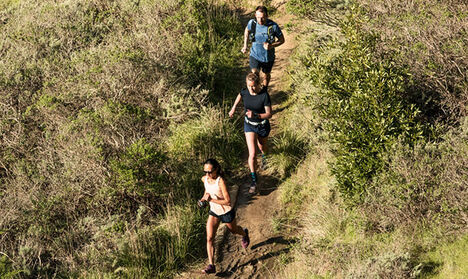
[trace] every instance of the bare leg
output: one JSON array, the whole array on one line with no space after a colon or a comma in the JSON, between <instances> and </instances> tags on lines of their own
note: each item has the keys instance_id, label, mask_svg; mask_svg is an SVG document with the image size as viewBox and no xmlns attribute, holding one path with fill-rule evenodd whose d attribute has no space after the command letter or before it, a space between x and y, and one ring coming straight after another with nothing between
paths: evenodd
<instances>
[{"instance_id":1,"label":"bare leg","mask_svg":"<svg viewBox=\"0 0 468 279\"><path fill-rule=\"evenodd\" d=\"M219 219L213 216L209 215L207 222L206 228L207 234L207 252L208 256L209 264L214 264L214 241L215 237L220 221Z\"/></svg>"},{"instance_id":2,"label":"bare leg","mask_svg":"<svg viewBox=\"0 0 468 279\"><path fill-rule=\"evenodd\" d=\"M255 144L257 140L257 134L253 132L247 132L245 133L246 141L249 153L248 162L249 167L251 172L256 172L256 157L255 159L256 153L256 146Z\"/></svg>"},{"instance_id":3,"label":"bare leg","mask_svg":"<svg viewBox=\"0 0 468 279\"><path fill-rule=\"evenodd\" d=\"M261 153L265 154L266 153L268 149L267 147L267 143L268 137L256 137L258 138L257 143L257 145L259 149L261 152Z\"/></svg>"},{"instance_id":4,"label":"bare leg","mask_svg":"<svg viewBox=\"0 0 468 279\"><path fill-rule=\"evenodd\" d=\"M263 84L266 88L268 86L271 78L271 74L269 73L264 73L265 77L263 80Z\"/></svg>"},{"instance_id":5,"label":"bare leg","mask_svg":"<svg viewBox=\"0 0 468 279\"><path fill-rule=\"evenodd\" d=\"M230 223L226 223L226 225L230 231L231 233L240 235L243 236L247 236L242 228L243 227L238 226L235 219Z\"/></svg>"}]
</instances>

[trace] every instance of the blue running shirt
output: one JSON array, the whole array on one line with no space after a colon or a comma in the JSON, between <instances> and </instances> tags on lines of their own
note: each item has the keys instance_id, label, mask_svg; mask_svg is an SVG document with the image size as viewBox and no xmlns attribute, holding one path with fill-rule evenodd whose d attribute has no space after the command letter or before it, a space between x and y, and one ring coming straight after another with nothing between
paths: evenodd
<instances>
[{"instance_id":1,"label":"blue running shirt","mask_svg":"<svg viewBox=\"0 0 468 279\"><path fill-rule=\"evenodd\" d=\"M269 62L275 60L275 48L268 51L263 48L263 43L267 41L268 37L268 27L272 25L272 33L274 37L278 38L282 36L282 32L280 28L276 23L271 20L267 19L266 24L261 26L258 22L256 23L255 40L252 45L250 52L250 56L261 62ZM252 26L252 22L257 19L251 19L246 26L250 32Z\"/></svg>"}]
</instances>

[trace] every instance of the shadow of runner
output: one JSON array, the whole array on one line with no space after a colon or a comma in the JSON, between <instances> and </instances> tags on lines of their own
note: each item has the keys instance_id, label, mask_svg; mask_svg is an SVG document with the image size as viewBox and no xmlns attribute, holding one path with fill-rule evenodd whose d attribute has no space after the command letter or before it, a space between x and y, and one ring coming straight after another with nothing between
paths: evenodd
<instances>
[{"instance_id":1,"label":"shadow of runner","mask_svg":"<svg viewBox=\"0 0 468 279\"><path fill-rule=\"evenodd\" d=\"M277 236L279 237L273 237L268 239L264 241L251 246L252 251L253 250L262 246L275 243L277 244L281 244L288 245L295 244L297 241L297 239L289 239L291 240L286 239L282 236Z\"/></svg>"},{"instance_id":2,"label":"shadow of runner","mask_svg":"<svg viewBox=\"0 0 468 279\"><path fill-rule=\"evenodd\" d=\"M260 175L259 178L259 182L257 188L258 194L262 196L267 196L278 188L279 182L280 180L276 177L269 175Z\"/></svg>"},{"instance_id":3,"label":"shadow of runner","mask_svg":"<svg viewBox=\"0 0 468 279\"><path fill-rule=\"evenodd\" d=\"M241 265L237 265L231 269L221 272L216 273L215 276L220 277L227 277L232 275L239 269L246 266L251 265L255 265L259 263L261 261L263 261L270 258L278 256L282 254L287 253L290 251L291 247L288 247L281 250L265 254L260 257L251 260Z\"/></svg>"}]
</instances>

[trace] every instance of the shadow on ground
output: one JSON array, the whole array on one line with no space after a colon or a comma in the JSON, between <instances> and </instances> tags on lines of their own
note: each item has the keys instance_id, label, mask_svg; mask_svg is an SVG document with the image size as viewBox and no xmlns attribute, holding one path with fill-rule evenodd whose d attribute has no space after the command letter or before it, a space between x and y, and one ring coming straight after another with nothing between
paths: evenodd
<instances>
[{"instance_id":1,"label":"shadow on ground","mask_svg":"<svg viewBox=\"0 0 468 279\"><path fill-rule=\"evenodd\" d=\"M272 252L268 252L261 256L257 258L252 259L240 265L237 265L233 268L214 274L218 277L228 277L234 274L237 270L250 265L254 265L258 264L258 263L273 257L276 257L282 254L287 253L291 250L291 246L289 246L285 248L278 251Z\"/></svg>"},{"instance_id":2,"label":"shadow on ground","mask_svg":"<svg viewBox=\"0 0 468 279\"><path fill-rule=\"evenodd\" d=\"M278 237L273 237L261 242L254 245L250 248L253 250L266 245L272 244L276 244L291 245L296 243L297 241L297 239L286 239L282 236L276 236Z\"/></svg>"},{"instance_id":3,"label":"shadow on ground","mask_svg":"<svg viewBox=\"0 0 468 279\"><path fill-rule=\"evenodd\" d=\"M245 207L252 203L257 199L257 195L263 196L267 196L277 189L280 181L279 179L273 176L269 175L259 175L257 189L257 193L253 195L248 193L250 184L250 178L245 178L239 186L239 191L237 203L236 207L239 208Z\"/></svg>"}]
</instances>

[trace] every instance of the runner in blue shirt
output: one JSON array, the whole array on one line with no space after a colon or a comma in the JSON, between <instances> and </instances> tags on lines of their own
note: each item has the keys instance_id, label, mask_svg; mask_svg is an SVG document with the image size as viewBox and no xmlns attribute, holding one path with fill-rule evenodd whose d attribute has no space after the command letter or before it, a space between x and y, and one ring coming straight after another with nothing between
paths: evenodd
<instances>
[{"instance_id":1,"label":"runner in blue shirt","mask_svg":"<svg viewBox=\"0 0 468 279\"><path fill-rule=\"evenodd\" d=\"M258 6L255 11L255 19L251 19L246 26L244 34L244 47L241 49L242 53L246 53L249 37L251 37L252 45L250 52L249 62L252 72L257 73L261 70L265 74L265 78L263 80L263 86L267 88L271 77L270 73L275 59L275 48L286 42L280 28L276 23L268 19L268 14L266 6Z\"/></svg>"}]
</instances>

